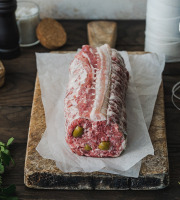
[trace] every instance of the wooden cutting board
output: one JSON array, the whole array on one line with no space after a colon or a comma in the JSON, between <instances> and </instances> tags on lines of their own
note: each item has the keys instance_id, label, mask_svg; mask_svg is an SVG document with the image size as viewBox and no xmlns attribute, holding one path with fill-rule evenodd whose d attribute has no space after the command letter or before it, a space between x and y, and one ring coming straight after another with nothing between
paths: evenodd
<instances>
[{"instance_id":1,"label":"wooden cutting board","mask_svg":"<svg viewBox=\"0 0 180 200\"><path fill-rule=\"evenodd\" d=\"M169 172L168 157L166 137L165 121L164 110L164 100L163 85L161 84L157 98L155 106L152 120L151 125L149 131L150 135L155 151L155 155L153 156L150 155L143 159L139 177L137 178L123 177L123 176L105 173L96 172L90 173L83 173L79 172L73 173L64 173L57 168L54 161L42 158L35 149L38 144L46 127L44 110L41 98L41 92L38 78L37 77L35 86L33 103L32 108L27 147L25 163L24 180L26 186L31 188L42 189L55 189L78 190L126 190L130 189L135 190L148 190L161 189L169 185ZM145 52L128 52L135 54L142 54ZM65 53L63 52L57 52L60 53Z\"/></svg>"},{"instance_id":2,"label":"wooden cutting board","mask_svg":"<svg viewBox=\"0 0 180 200\"><path fill-rule=\"evenodd\" d=\"M88 34L88 36L89 44L94 47L99 46L100 46L106 43L110 45L113 49L115 47L117 36L117 26L116 22L104 21L91 21L93 22L89 22L87 26Z\"/></svg>"}]
</instances>

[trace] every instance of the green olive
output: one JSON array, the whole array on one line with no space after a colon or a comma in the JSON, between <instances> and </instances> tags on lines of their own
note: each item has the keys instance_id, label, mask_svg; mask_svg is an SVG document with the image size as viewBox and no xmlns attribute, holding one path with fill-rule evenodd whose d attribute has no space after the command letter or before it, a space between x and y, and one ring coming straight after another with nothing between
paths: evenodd
<instances>
[{"instance_id":1,"label":"green olive","mask_svg":"<svg viewBox=\"0 0 180 200\"><path fill-rule=\"evenodd\" d=\"M78 138L76 137L80 137L83 133L83 128L79 126L78 126L74 129L73 133L73 137Z\"/></svg>"},{"instance_id":2,"label":"green olive","mask_svg":"<svg viewBox=\"0 0 180 200\"><path fill-rule=\"evenodd\" d=\"M100 143L98 147L99 149L104 150L109 150L110 146L110 142L108 141L104 141Z\"/></svg>"},{"instance_id":3,"label":"green olive","mask_svg":"<svg viewBox=\"0 0 180 200\"><path fill-rule=\"evenodd\" d=\"M88 151L92 150L92 149L87 143L84 147L84 149Z\"/></svg>"}]
</instances>

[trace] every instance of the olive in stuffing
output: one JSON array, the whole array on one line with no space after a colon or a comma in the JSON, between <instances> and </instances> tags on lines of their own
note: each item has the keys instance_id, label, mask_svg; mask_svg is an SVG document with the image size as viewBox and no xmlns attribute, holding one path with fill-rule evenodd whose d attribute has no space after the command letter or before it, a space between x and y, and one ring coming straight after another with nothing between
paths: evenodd
<instances>
[{"instance_id":1,"label":"olive in stuffing","mask_svg":"<svg viewBox=\"0 0 180 200\"><path fill-rule=\"evenodd\" d=\"M73 137L77 138L78 137L82 136L84 131L82 127L78 126L74 129L73 133Z\"/></svg>"},{"instance_id":2,"label":"olive in stuffing","mask_svg":"<svg viewBox=\"0 0 180 200\"><path fill-rule=\"evenodd\" d=\"M84 149L88 151L92 150L92 149L87 143L84 147Z\"/></svg>"},{"instance_id":3,"label":"olive in stuffing","mask_svg":"<svg viewBox=\"0 0 180 200\"><path fill-rule=\"evenodd\" d=\"M98 147L99 149L104 150L109 150L110 146L110 142L108 141L104 141L100 143Z\"/></svg>"}]
</instances>

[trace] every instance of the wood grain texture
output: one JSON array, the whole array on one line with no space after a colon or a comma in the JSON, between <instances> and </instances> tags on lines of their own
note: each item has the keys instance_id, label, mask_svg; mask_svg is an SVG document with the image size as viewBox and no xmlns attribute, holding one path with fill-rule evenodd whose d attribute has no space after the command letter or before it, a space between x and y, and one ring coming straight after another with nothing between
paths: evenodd
<instances>
[{"instance_id":1,"label":"wood grain texture","mask_svg":"<svg viewBox=\"0 0 180 200\"><path fill-rule=\"evenodd\" d=\"M8 105L13 106L28 106L32 105L33 92L34 88L35 80L36 75L33 73L7 73L6 76L6 81L4 85L5 86L1 88L0 95L0 106Z\"/></svg>"},{"instance_id":2,"label":"wood grain texture","mask_svg":"<svg viewBox=\"0 0 180 200\"><path fill-rule=\"evenodd\" d=\"M0 86L1 88L4 84L5 80L5 69L1 61L0 62Z\"/></svg>"},{"instance_id":3,"label":"wood grain texture","mask_svg":"<svg viewBox=\"0 0 180 200\"><path fill-rule=\"evenodd\" d=\"M169 171L167 149L166 136L165 125L164 110L164 106L163 85L161 85L158 95L154 111L152 122L150 128L150 135L155 151L155 156L148 156L143 159L139 178L132 178L124 177L117 175L110 174L97 172L91 173L64 173L58 169L57 169L54 161L45 159L41 157L35 149L40 140L42 135L46 128L45 121L45 116L41 98L41 94L39 82L37 78L35 89L31 117L28 140L26 156L25 167L25 185L31 188L58 189L66 189L70 190L74 189L101 190L123 190L132 189L136 190L145 189L161 189L165 187L169 184L169 177L168 173ZM143 52L135 52L138 54L143 54Z\"/></svg>"},{"instance_id":4,"label":"wood grain texture","mask_svg":"<svg viewBox=\"0 0 180 200\"><path fill-rule=\"evenodd\" d=\"M87 24L88 40L90 45L94 47L100 46L104 44L108 44L111 48L114 48L116 43L117 35L117 26L116 22L104 21L92 21Z\"/></svg>"}]
</instances>

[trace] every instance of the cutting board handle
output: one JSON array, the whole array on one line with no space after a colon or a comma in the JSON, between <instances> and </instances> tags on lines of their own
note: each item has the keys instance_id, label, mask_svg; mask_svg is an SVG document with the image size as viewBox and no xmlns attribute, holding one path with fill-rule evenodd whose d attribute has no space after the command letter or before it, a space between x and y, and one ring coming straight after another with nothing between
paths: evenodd
<instances>
[{"instance_id":1,"label":"cutting board handle","mask_svg":"<svg viewBox=\"0 0 180 200\"><path fill-rule=\"evenodd\" d=\"M110 47L113 48L115 47L117 36L117 24L116 22L106 21L92 21L94 22L90 22L87 24L88 36L88 40L90 45L94 47L100 46L106 43L107 45L108 43Z\"/></svg>"}]
</instances>

